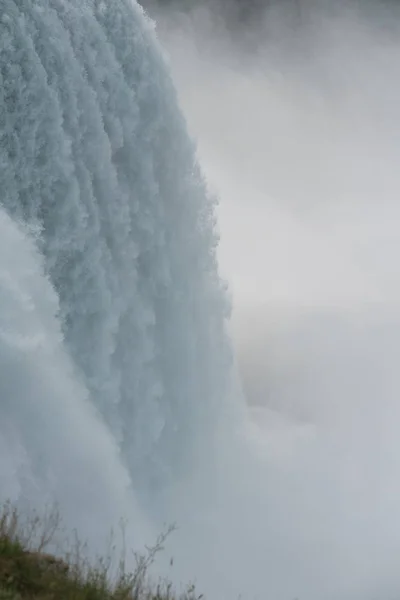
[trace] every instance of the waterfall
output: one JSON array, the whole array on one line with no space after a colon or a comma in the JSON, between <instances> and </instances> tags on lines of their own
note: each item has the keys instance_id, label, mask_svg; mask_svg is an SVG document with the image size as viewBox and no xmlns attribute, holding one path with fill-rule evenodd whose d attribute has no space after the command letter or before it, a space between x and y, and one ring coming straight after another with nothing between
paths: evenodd
<instances>
[{"instance_id":1,"label":"waterfall","mask_svg":"<svg viewBox=\"0 0 400 600\"><path fill-rule=\"evenodd\" d=\"M51 463L45 444L48 436L58 441L60 455L78 458L81 424L89 419L93 430L90 439L102 465L106 448L97 438L96 429L113 444L113 456L129 476L129 484L140 494L149 495L183 476L203 452L212 452L214 431L228 390L230 353L224 329L229 306L216 264L217 234L214 213L215 199L208 191L196 158L196 148L188 135L171 79L151 24L138 5L130 0L3 0L0 18L0 204L14 224L2 213L3 226L24 239L5 249L2 259L7 284L0 292L11 296L7 303L16 323L4 308L0 317L5 329L11 329L2 340L5 353L22 352L23 363L11 373L22 386L27 369L43 393L16 392L0 383L0 429L7 416L21 438L21 450L29 455L30 475L43 488L42 476ZM14 272L30 270L31 253L39 253L35 265L43 264L43 272L14 290ZM64 381L64 371L59 375L59 353L68 365L70 387ZM57 471L55 493L63 495L66 483ZM40 348L40 352L20 348L17 336ZM49 308L36 290L43 287L43 295L54 297ZM29 435L20 416L29 414ZM75 486L71 472L68 478L69 490ZM104 486L113 485L102 472ZM55 461L54 468L65 469Z\"/></svg>"}]
</instances>

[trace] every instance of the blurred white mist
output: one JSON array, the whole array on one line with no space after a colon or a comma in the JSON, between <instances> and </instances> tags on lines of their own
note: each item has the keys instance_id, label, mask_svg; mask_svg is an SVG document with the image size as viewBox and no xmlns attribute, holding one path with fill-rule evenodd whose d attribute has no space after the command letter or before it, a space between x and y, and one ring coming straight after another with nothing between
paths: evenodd
<instances>
[{"instance_id":1,"label":"blurred white mist","mask_svg":"<svg viewBox=\"0 0 400 600\"><path fill-rule=\"evenodd\" d=\"M400 37L345 7L342 11L328 17L320 10L311 15L303 29L292 31L282 28L283 16L269 15L264 30L259 23L251 52L244 53L242 46L224 32L220 22L200 12L162 20L159 25L191 130L198 140L200 157L211 185L220 196L219 222L221 234L220 260L222 272L231 285L234 303L234 331L241 360L251 364L252 344L258 361L263 340L277 336L279 328L287 338L289 327L301 327L304 344L316 325L322 337L320 350L325 351L339 321L350 337L360 339L358 330L350 334L350 328L369 326L370 320L397 320L400 286L400 269L398 265L400 200L400 138L398 66L400 62ZM275 352L276 341L263 350Z\"/></svg>"},{"instance_id":2,"label":"blurred white mist","mask_svg":"<svg viewBox=\"0 0 400 600\"><path fill-rule=\"evenodd\" d=\"M301 598L394 598L400 591L400 366L400 118L400 38L399 13L376 9L367 14L343 3L340 10L328 12L316 4L295 27L280 9L260 19L244 44L225 30L221 20L200 9L186 15L160 12L158 29L168 55L191 131L197 137L201 159L210 183L220 196L221 269L231 286L234 304L232 329L246 397L253 415L252 442L269 464L264 481L241 483L251 497L259 493L264 503L243 528L254 548L265 548L255 562L266 577L266 598L290 598L292 593ZM244 582L258 576L245 568ZM261 513L267 524L265 531L255 516ZM255 538L269 535L264 547Z\"/></svg>"}]
</instances>

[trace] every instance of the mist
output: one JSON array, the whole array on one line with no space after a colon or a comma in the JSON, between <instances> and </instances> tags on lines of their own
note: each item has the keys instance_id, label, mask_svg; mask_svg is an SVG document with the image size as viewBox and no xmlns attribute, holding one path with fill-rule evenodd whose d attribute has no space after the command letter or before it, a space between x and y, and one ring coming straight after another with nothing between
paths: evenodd
<instances>
[{"instance_id":1,"label":"mist","mask_svg":"<svg viewBox=\"0 0 400 600\"><path fill-rule=\"evenodd\" d=\"M170 63L181 102L209 182L219 197L220 265L231 291L233 306L232 332L241 379L250 417L245 435L258 465L251 470L239 450L222 459L225 482L216 483L221 505L210 509L207 553L217 556L215 568L199 553L198 574L221 584L224 572L233 590L241 589L245 598L393 598L400 593L399 557L400 543L400 443L398 437L400 380L398 362L400 347L399 271L400 155L399 84L400 42L396 9L376 6L362 12L356 5L344 5L329 11L321 5L306 5L299 17L287 3L258 15L244 31L232 33L218 14L199 8L186 13L156 10L157 29ZM207 524L198 522L198 534L206 536Z\"/></svg>"}]
</instances>

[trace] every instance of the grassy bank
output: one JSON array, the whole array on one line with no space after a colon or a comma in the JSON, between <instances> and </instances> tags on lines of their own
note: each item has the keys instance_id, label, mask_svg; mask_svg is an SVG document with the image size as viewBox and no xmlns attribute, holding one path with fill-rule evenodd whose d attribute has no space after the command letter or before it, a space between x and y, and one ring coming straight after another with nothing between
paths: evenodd
<instances>
[{"instance_id":1,"label":"grassy bank","mask_svg":"<svg viewBox=\"0 0 400 600\"><path fill-rule=\"evenodd\" d=\"M75 540L72 550L64 554L57 554L60 558L48 553L48 549L51 545L59 528L60 523L57 512L53 511L44 516L31 515L22 521L17 511L10 505L0 506L0 600L200 600L201 595L196 594L194 587L190 585L183 593L175 593L171 584L166 581L153 582L148 573L156 554L163 549L163 543L169 532L160 536L154 547L142 555L136 555L136 567L133 572L126 572L124 557L120 559L115 574L111 574L113 557L101 558L94 563L84 558L84 547Z\"/></svg>"}]
</instances>

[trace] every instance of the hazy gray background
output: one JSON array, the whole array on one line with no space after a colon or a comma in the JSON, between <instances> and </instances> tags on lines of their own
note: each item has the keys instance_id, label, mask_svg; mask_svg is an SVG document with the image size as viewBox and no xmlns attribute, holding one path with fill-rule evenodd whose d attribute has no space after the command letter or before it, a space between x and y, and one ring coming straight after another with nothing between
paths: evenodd
<instances>
[{"instance_id":1,"label":"hazy gray background","mask_svg":"<svg viewBox=\"0 0 400 600\"><path fill-rule=\"evenodd\" d=\"M334 362L364 361L365 347L375 345L376 325L371 326L371 338L364 339L371 322L397 320L400 285L399 256L400 129L399 36L386 8L373 16L371 11L360 12L356 4L326 11L322 3L303 2L303 24L294 29L289 18L298 3L281 3L260 16L256 27L242 26L253 43L245 48L227 32L226 24L200 5L188 13L166 13L159 22L160 36L166 46L191 130L198 138L201 158L210 182L220 196L221 270L230 283L234 304L234 333L249 403L297 405L295 412L304 413L301 404L309 404L310 378L321 378L321 367L312 352L332 367ZM286 391L295 381L298 391L295 398ZM276 388L280 380L285 392L278 401ZM307 385L307 394L301 394L301 385Z\"/></svg>"},{"instance_id":2,"label":"hazy gray background","mask_svg":"<svg viewBox=\"0 0 400 600\"><path fill-rule=\"evenodd\" d=\"M400 453L393 427L400 414L400 344L400 118L400 35L397 4L301 2L301 22L292 20L297 2L280 2L259 13L255 25L243 24L246 39L232 35L232 28L202 4L187 12L164 11L158 19L159 35L165 47L191 131L198 139L200 157L212 188L219 194L220 260L222 273L229 282L233 300L232 331L247 402L273 410L297 431L298 425L316 425L325 439L332 434L334 442L343 452L343 470L352 464L357 474L372 487L378 485L376 478ZM271 412L267 422L277 438L283 434ZM400 482L400 473L389 468L388 480Z\"/></svg>"},{"instance_id":3,"label":"hazy gray background","mask_svg":"<svg viewBox=\"0 0 400 600\"><path fill-rule=\"evenodd\" d=\"M400 419L400 168L400 46L399 15L397 3L321 2L279 2L243 21L229 20L224 12L199 2L189 10L156 10L159 34L168 56L189 127L198 140L200 157L210 184L219 194L220 263L231 289L234 308L231 327L246 396L253 418L253 441L267 467L261 473L240 467L240 457L227 457L227 471L243 495L240 513L247 516L238 535L225 515L234 514L236 495L224 503L216 521L222 532L221 553L228 569L239 538L244 553L253 548L251 558L243 559L243 582L259 582L265 576L271 598L393 600L400 594L400 444L398 435Z\"/></svg>"}]
</instances>

